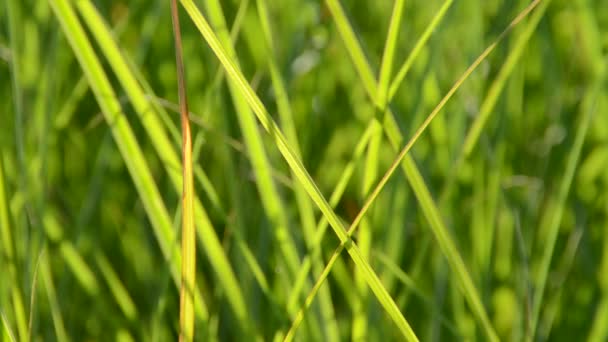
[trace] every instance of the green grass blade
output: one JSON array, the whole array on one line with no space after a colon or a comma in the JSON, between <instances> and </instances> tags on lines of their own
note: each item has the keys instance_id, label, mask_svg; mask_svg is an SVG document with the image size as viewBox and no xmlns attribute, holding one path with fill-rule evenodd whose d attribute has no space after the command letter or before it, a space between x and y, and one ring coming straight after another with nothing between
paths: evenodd
<instances>
[{"instance_id":1,"label":"green grass blade","mask_svg":"<svg viewBox=\"0 0 608 342\"><path fill-rule=\"evenodd\" d=\"M467 158L471 153L478 140L485 125L506 83L506 81L511 74L519 59L523 53L525 47L536 28L551 0L535 0L522 11L517 17L522 19L538 5L538 7L528 22L523 32L518 38L515 44L511 50L496 78L491 85L472 126L463 143L463 154L461 158ZM509 29L515 26L517 21L509 26Z\"/></svg>"},{"instance_id":2,"label":"green grass blade","mask_svg":"<svg viewBox=\"0 0 608 342\"><path fill-rule=\"evenodd\" d=\"M439 25L453 2L453 0L446 0L431 21L417 41L412 50L406 59L393 80L390 85L388 96L388 103L392 99L398 90L411 66L422 50L428 41L431 35Z\"/></svg>"},{"instance_id":3,"label":"green grass blade","mask_svg":"<svg viewBox=\"0 0 608 342\"><path fill-rule=\"evenodd\" d=\"M13 342L16 342L16 338L4 313L1 309L0 311L0 315L2 319L2 324L4 328L3 331L3 335L2 335L5 340Z\"/></svg>"},{"instance_id":4,"label":"green grass blade","mask_svg":"<svg viewBox=\"0 0 608 342\"><path fill-rule=\"evenodd\" d=\"M272 119L258 97L248 84L241 72L228 56L207 22L192 2L188 0L181 0L182 4L199 30L226 70L228 74L238 87L264 127L274 139L279 150L300 182L305 188L309 195L326 217L337 235L341 241L350 241L344 227L325 199L300 161L295 155L277 125ZM352 242L346 247L356 265L364 270L369 285L381 304L403 334L409 340L417 340L409 325L371 267L362 256L357 246Z\"/></svg>"},{"instance_id":5,"label":"green grass blade","mask_svg":"<svg viewBox=\"0 0 608 342\"><path fill-rule=\"evenodd\" d=\"M12 231L13 227L9 206L9 200L7 194L7 180L5 176L4 165L4 151L0 147L0 238L1 242L4 274L10 295L10 300L6 300L12 303L13 312L18 334L24 338L27 336L27 325L25 315L25 308L21 289L17 286L18 282L17 264L16 255Z\"/></svg>"},{"instance_id":6,"label":"green grass blade","mask_svg":"<svg viewBox=\"0 0 608 342\"><path fill-rule=\"evenodd\" d=\"M58 342L66 342L70 340L66 331L60 306L52 275L52 271L48 259L48 253L46 253L42 256L41 263L41 275L46 291L51 311L51 314L55 331L55 335Z\"/></svg>"},{"instance_id":7,"label":"green grass blade","mask_svg":"<svg viewBox=\"0 0 608 342\"><path fill-rule=\"evenodd\" d=\"M393 63L399 30L403 13L404 1L397 0L394 4L383 53L376 96L378 108L378 114L384 114L387 105L388 89L389 84L392 74ZM353 310L352 337L355 340L365 340L369 339L367 321L368 323L368 292L362 275L357 268L354 275L355 286L360 299L356 302ZM379 129L371 139L368 149L363 172L363 179L360 190L361 197L364 198L368 193L377 177L381 143L383 137L382 133ZM364 256L369 260L371 255L372 237L371 224L367 218L362 218L357 239L359 245Z\"/></svg>"},{"instance_id":8,"label":"green grass blade","mask_svg":"<svg viewBox=\"0 0 608 342\"><path fill-rule=\"evenodd\" d=\"M135 321L138 317L138 311L129 293L122 282L119 276L105 256L102 252L97 252L95 255L96 262L116 302L119 306L123 313L129 321Z\"/></svg>"},{"instance_id":9,"label":"green grass blade","mask_svg":"<svg viewBox=\"0 0 608 342\"><path fill-rule=\"evenodd\" d=\"M425 184L413 160L407 155L407 151L441 108L482 60L494 49L497 44L510 30L516 24L535 7L537 3L533 3L515 18L506 30L500 35L496 41L489 46L454 85L440 103L427 118L423 124L399 155L397 161L403 159L402 166L423 211L439 244L451 267L455 270L466 297L489 338L493 340L498 339L490 323L478 293L462 259L451 237L444 224ZM347 49L361 50L359 45L355 44L346 37L355 36L350 25L344 24L347 20L343 10L337 1L328 0L331 9ZM403 139L392 114L389 110L384 119L384 124L387 135L394 148L400 145ZM351 51L350 56L363 56L363 52ZM368 64L354 61L355 66L359 68ZM398 164L394 163L387 174L392 173ZM360 75L366 74L370 70L358 70ZM367 204L371 204L375 195L371 195ZM387 179L381 181L379 185L386 183ZM366 204L361 213L368 209ZM368 94L373 98L375 93ZM376 88L372 85L371 90Z\"/></svg>"},{"instance_id":10,"label":"green grass blade","mask_svg":"<svg viewBox=\"0 0 608 342\"><path fill-rule=\"evenodd\" d=\"M594 83L590 85L582 101L579 114L581 118L579 125L575 134L571 150L568 157L562 179L560 183L557 195L549 205L547 210L540 223L540 231L547 231L547 238L543 241L544 249L542 255L538 272L536 278L536 289L532 305L531 330L527 340L532 341L534 340L544 296L545 289L553 255L557 240L566 201L578 163L585 138L594 112L597 99L602 88L604 79L603 75L598 75L598 79Z\"/></svg>"},{"instance_id":11,"label":"green grass blade","mask_svg":"<svg viewBox=\"0 0 608 342\"><path fill-rule=\"evenodd\" d=\"M394 61L395 49L397 44L398 34L400 28L405 0L395 0L395 2L390 22L380 69L380 75L378 81L378 92L377 96L378 102L382 111L385 109L389 96L389 83L391 82L392 70ZM411 57L414 54L410 54Z\"/></svg>"},{"instance_id":12,"label":"green grass blade","mask_svg":"<svg viewBox=\"0 0 608 342\"><path fill-rule=\"evenodd\" d=\"M391 169L398 165L402 166L406 176L412 187L427 220L443 252L459 280L466 296L488 336L492 340L498 339L490 323L478 293L456 246L443 222L420 173L413 160L407 153L408 147L401 152L398 160L404 159L403 163L398 164L394 163ZM356 42L352 42L348 37L353 37L354 33L347 20L344 11L336 0L328 0L328 4L331 9L341 35L351 56L363 56L361 48ZM384 120L385 131L392 145L396 150L401 145L403 138L391 112L387 110ZM372 71L364 67L368 64L354 61L360 76ZM376 84L367 87L372 91L367 94L374 99L376 92ZM427 124L420 127L423 129L432 119L436 112L427 118ZM465 74L464 80L473 69L469 69ZM408 145L414 144L415 136ZM451 92L455 91L458 87L452 87ZM452 94L443 98L447 101ZM375 195L370 196L372 202ZM377 190L382 189L377 186ZM368 204L373 203L369 200ZM441 108L442 105L435 108Z\"/></svg>"},{"instance_id":13,"label":"green grass blade","mask_svg":"<svg viewBox=\"0 0 608 342\"><path fill-rule=\"evenodd\" d=\"M268 6L265 0L257 0L258 12L266 40L267 52L269 56L268 61L273 87L275 91L281 126L297 157L302 158L301 154L294 120L286 88L278 66L274 56L275 51L271 25L268 10ZM310 251L317 248L318 244L316 244L314 239L316 231L316 226L313 206L303 187L297 181L294 185L294 191L306 243ZM340 335L335 316L329 287L324 287L320 290L319 297L319 302L321 313L320 321L323 322L323 328L326 333L325 339L328 341L340 341ZM322 260L319 255L313 255L314 268L316 273L320 273L323 269ZM302 267L299 267L298 275L302 274ZM301 278L302 285L306 282L306 278ZM289 311L293 306L288 306ZM290 313L295 313L295 311L290 311Z\"/></svg>"},{"instance_id":14,"label":"green grass blade","mask_svg":"<svg viewBox=\"0 0 608 342\"><path fill-rule=\"evenodd\" d=\"M242 134L251 159L262 204L270 221L272 222L276 239L288 270L291 277L295 276L296 271L300 262L296 247L288 228L288 221L283 202L272 179L270 165L254 116L245 99L241 94L237 84L230 78L228 84L236 111ZM218 36L221 45L232 61L237 59L227 27L222 8L218 0L207 0L206 3L211 23L217 28Z\"/></svg>"},{"instance_id":15,"label":"green grass blade","mask_svg":"<svg viewBox=\"0 0 608 342\"><path fill-rule=\"evenodd\" d=\"M368 125L366 130L361 137L355 149L352 157L344 169L330 196L329 203L332 209L335 209L340 201L355 170L355 167L361 158L371 138L380 127L375 119L372 124ZM320 257L321 249L321 244L328 227L328 220L324 215L320 220L315 230L315 236L313 242L314 247L310 252L303 260L299 273L290 292L290 296L288 300L288 308L293 311L298 303L298 301L304 288L304 283L311 268L311 260ZM316 273L321 274L315 270Z\"/></svg>"}]
</instances>

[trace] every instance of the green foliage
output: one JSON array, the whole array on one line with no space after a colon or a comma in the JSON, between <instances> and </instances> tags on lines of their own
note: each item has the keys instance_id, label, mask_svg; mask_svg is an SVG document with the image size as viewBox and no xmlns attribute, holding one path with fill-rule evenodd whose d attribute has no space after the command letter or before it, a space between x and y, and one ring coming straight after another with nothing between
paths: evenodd
<instances>
[{"instance_id":1,"label":"green foliage","mask_svg":"<svg viewBox=\"0 0 608 342\"><path fill-rule=\"evenodd\" d=\"M432 340L606 340L608 336L608 196L608 91L605 77L608 58L608 4L595 0L486 1L476 0L348 1L182 0L180 6L185 68L193 130L195 188L194 215L198 237L195 340ZM179 246L182 188L175 55L168 1L6 0L0 7L0 295L0 341L57 340L167 341L177 339L179 328Z\"/></svg>"}]
</instances>

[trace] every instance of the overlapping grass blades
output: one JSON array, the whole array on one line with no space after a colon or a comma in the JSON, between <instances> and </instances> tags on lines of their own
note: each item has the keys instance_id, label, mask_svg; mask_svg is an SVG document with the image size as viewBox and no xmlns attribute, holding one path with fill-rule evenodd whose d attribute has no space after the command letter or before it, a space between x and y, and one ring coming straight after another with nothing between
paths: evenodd
<instances>
[{"instance_id":1,"label":"overlapping grass blades","mask_svg":"<svg viewBox=\"0 0 608 342\"><path fill-rule=\"evenodd\" d=\"M139 83L122 54L107 27L91 2L86 0L77 2L79 10L110 63L143 124L149 137L157 152L177 192L181 192L182 184L179 168L180 162L177 154L160 120L160 115L154 112L158 107L152 106L147 93ZM216 233L200 200L195 199L194 206L197 232L202 245L209 257L209 261L213 266L219 279L222 283L228 300L237 317L244 323L247 316L246 306L239 286L233 271L222 248Z\"/></svg>"},{"instance_id":2,"label":"overlapping grass blades","mask_svg":"<svg viewBox=\"0 0 608 342\"><path fill-rule=\"evenodd\" d=\"M168 263L170 271L176 284L179 284L179 272L181 260L176 247L176 237L165 206L153 179L137 142L104 71L89 42L82 28L70 3L63 0L49 0L51 5L79 61L113 134L114 138L137 189L163 254ZM196 295L196 311L200 318L204 320L208 317L207 309L200 295Z\"/></svg>"},{"instance_id":3,"label":"overlapping grass blades","mask_svg":"<svg viewBox=\"0 0 608 342\"><path fill-rule=\"evenodd\" d=\"M237 84L240 91L257 116L259 121L274 139L279 150L300 182L305 188L308 194L327 218L332 227L341 241L346 242L350 240L344 227L339 219L333 211L298 158L293 152L277 125L272 119L261 102L247 82L237 66L223 48L209 25L192 1L184 0L182 4L199 30L226 70L231 79ZM369 264L361 254L357 246L350 241L346 247L356 265L362 268L369 286L376 295L381 304L403 334L409 340L418 340L409 325Z\"/></svg>"}]
</instances>

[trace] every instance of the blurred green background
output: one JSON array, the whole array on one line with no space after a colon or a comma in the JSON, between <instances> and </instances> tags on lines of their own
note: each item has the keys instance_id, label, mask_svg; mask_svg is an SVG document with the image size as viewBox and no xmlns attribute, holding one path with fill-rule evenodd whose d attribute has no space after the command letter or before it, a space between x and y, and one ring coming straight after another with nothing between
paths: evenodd
<instances>
[{"instance_id":1,"label":"blurred green background","mask_svg":"<svg viewBox=\"0 0 608 342\"><path fill-rule=\"evenodd\" d=\"M457 91L410 151L477 290L495 331L503 340L608 340L608 93L604 76L608 52L608 0L543 0L533 12L518 23ZM102 340L165 341L178 338L179 298L155 225L126 162L133 156L124 153L79 61L51 1L5 0L0 6L0 306L2 341ZM197 318L197 340L280 339L290 327L295 312L288 304L296 280L280 240L285 234L298 263L321 247L295 307L299 308L339 241L331 229L316 244L309 234L323 216L312 202L297 197L298 185L270 135L258 128L269 165L272 190L265 184L249 139L244 138L240 114L220 63L184 10L180 11L186 75L193 124L197 195L206 211L224 256L200 246L209 235L199 236L197 281L206 312ZM302 162L325 197L329 198L349 164L355 171L334 211L349 225L364 204L367 194L399 153L383 135L351 162L368 124L378 113L339 30L331 7L315 0L267 1L273 49L269 49L258 0L220 2L241 69L272 116L287 130L270 64L274 65L283 83ZM467 302L467 293L441 249L420 201L399 168L381 192L354 237L417 336L423 341L486 340L484 329ZM168 1L102 1L70 0L116 94L107 94L121 106L161 197L150 198L166 207L174 236L180 233L180 190L168 175L181 167L159 155L157 142L108 59L79 3L92 4L115 39L132 72L145 89L145 101L155 108L146 115L158 117L172 153L179 157L180 141L174 47ZM531 1L523 0L455 0L423 46L389 105L403 136L402 147L465 70ZM347 253L343 253L296 333L296 340L400 341L401 335L365 283ZM394 1L342 1L342 6L375 78L379 77ZM405 1L396 42L391 81L445 1ZM463 143L483 110L488 117L470 154L463 157ZM215 261L225 257L239 287L228 290ZM216 1L195 1L205 18L211 16ZM244 299L245 316L236 309L239 296ZM216 19L212 26L217 33L222 30Z\"/></svg>"}]
</instances>

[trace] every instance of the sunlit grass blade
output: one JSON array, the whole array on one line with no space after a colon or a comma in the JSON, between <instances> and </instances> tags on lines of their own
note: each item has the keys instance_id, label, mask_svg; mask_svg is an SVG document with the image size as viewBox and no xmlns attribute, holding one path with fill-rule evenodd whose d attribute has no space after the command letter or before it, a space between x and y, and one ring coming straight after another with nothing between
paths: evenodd
<instances>
[{"instance_id":1,"label":"sunlit grass blade","mask_svg":"<svg viewBox=\"0 0 608 342\"><path fill-rule=\"evenodd\" d=\"M401 164L403 160L413 145L444 106L456 91L468 77L496 46L496 42L487 48L463 74L455 83L418 129L402 150L368 197L360 211L351 224L348 231L350 237L362 221L367 212L392 175ZM438 235L437 239L451 266L459 272L463 272L466 275L461 275L462 286L467 291L476 291L471 278L468 274L466 267L446 229L444 235ZM325 270L320 277L311 292L307 297L306 303L310 304L318 288L323 282L327 276L338 256L344 248L344 243L341 243L328 263ZM471 299L476 310L480 310L479 314L484 324L489 324L481 302L477 295ZM413 184L424 184L421 179ZM434 219L438 222L440 219L437 215ZM488 335L496 334L489 330ZM491 329L489 325L485 328ZM497 339L494 335L492 338Z\"/></svg>"},{"instance_id":2,"label":"sunlit grass blade","mask_svg":"<svg viewBox=\"0 0 608 342\"><path fill-rule=\"evenodd\" d=\"M174 280L179 285L179 267L182 260L177 252L175 234L165 206L129 124L120 106L118 99L107 78L81 26L71 5L66 0L48 0L85 74L112 132L114 139L133 180L140 199L147 214L164 257L167 261ZM197 312L203 320L207 317L207 309L200 295L197 299Z\"/></svg>"},{"instance_id":3,"label":"sunlit grass blade","mask_svg":"<svg viewBox=\"0 0 608 342\"><path fill-rule=\"evenodd\" d=\"M392 74L393 63L401 21L403 15L404 1L397 0L394 4L385 44L379 73L376 100L377 107L375 115L381 118L385 114L385 110L387 106L388 88ZM370 338L368 335L368 292L363 278L359 270L355 270L354 281L356 290L360 299L355 304L353 311L352 333L352 338L356 340L365 340ZM377 178L379 160L381 153L380 149L383 138L382 130L378 130L371 139L368 148L363 171L363 179L359 189L361 198L364 198L369 192ZM358 244L364 256L369 260L370 258L372 243L372 227L366 216L360 221L361 228L357 237Z\"/></svg>"},{"instance_id":4,"label":"sunlit grass blade","mask_svg":"<svg viewBox=\"0 0 608 342\"><path fill-rule=\"evenodd\" d=\"M397 160L405 159L402 165L406 176L415 193L421 207L442 250L461 283L462 288L472 307L490 339L497 340L496 334L490 324L479 295L461 257L444 224L425 184L412 158L406 154L409 147L405 148ZM365 75L371 72L367 62L358 60L364 55L357 41L353 39L354 33L339 2L334 0L328 0L327 2L333 15L346 47L354 61L355 66L371 98L375 99L377 92L377 87L375 83L367 84ZM388 109L384 119L384 128L393 148L398 149L403 139L392 113ZM427 120L428 124L433 116L432 114ZM450 97L444 97L445 101ZM373 102L378 103L376 98ZM411 143L416 141L412 138ZM374 199L373 193L370 198ZM454 87L453 92L458 88ZM393 164L396 166L401 164Z\"/></svg>"},{"instance_id":5,"label":"sunlit grass blade","mask_svg":"<svg viewBox=\"0 0 608 342\"><path fill-rule=\"evenodd\" d=\"M396 0L394 5L385 45L378 81L378 87L377 100L380 105L380 110L384 111L389 98L389 87L391 80L396 47L398 38L398 33L400 29L401 21L403 16L404 0ZM410 56L414 55L413 52Z\"/></svg>"},{"instance_id":6,"label":"sunlit grass blade","mask_svg":"<svg viewBox=\"0 0 608 342\"><path fill-rule=\"evenodd\" d=\"M7 318L2 310L0 308L0 316L2 320L3 332L3 338L8 341L15 342L17 341L14 333Z\"/></svg>"},{"instance_id":7,"label":"sunlit grass blade","mask_svg":"<svg viewBox=\"0 0 608 342\"><path fill-rule=\"evenodd\" d=\"M183 5L193 21L236 85L258 117L259 121L274 139L279 150L298 179L305 188L308 194L327 218L339 239L344 242L350 241L344 227L325 199L300 161L289 146L284 136L240 71L223 48L207 22L201 14L194 3L188 0L181 0ZM369 264L363 257L355 244L351 242L347 245L347 249L357 267L361 267L365 272L367 282L388 314L395 323L405 338L409 340L417 340L409 325Z\"/></svg>"}]
</instances>

